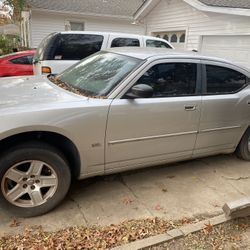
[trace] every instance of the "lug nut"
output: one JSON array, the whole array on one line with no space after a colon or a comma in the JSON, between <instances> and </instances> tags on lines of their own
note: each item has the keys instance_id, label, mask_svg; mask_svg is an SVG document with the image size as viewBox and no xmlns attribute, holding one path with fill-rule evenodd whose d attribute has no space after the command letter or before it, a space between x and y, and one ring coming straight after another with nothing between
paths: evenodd
<instances>
[{"instance_id":1,"label":"lug nut","mask_svg":"<svg viewBox=\"0 0 250 250\"><path fill-rule=\"evenodd\" d=\"M40 180L36 180L35 183L38 184L40 183Z\"/></svg>"},{"instance_id":2,"label":"lug nut","mask_svg":"<svg viewBox=\"0 0 250 250\"><path fill-rule=\"evenodd\" d=\"M30 178L35 178L35 176L33 175L31 175Z\"/></svg>"},{"instance_id":3,"label":"lug nut","mask_svg":"<svg viewBox=\"0 0 250 250\"><path fill-rule=\"evenodd\" d=\"M25 178L23 178L23 181L26 182L28 180L25 176Z\"/></svg>"},{"instance_id":4,"label":"lug nut","mask_svg":"<svg viewBox=\"0 0 250 250\"><path fill-rule=\"evenodd\" d=\"M32 184L31 189L34 190L35 188L34 184L33 186Z\"/></svg>"},{"instance_id":5,"label":"lug nut","mask_svg":"<svg viewBox=\"0 0 250 250\"><path fill-rule=\"evenodd\" d=\"M27 188L27 184L24 184L23 187L25 190Z\"/></svg>"}]
</instances>

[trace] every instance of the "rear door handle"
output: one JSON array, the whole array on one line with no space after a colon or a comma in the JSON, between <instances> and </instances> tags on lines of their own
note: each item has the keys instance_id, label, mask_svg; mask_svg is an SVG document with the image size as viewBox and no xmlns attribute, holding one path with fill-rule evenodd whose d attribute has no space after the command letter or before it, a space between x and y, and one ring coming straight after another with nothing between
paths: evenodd
<instances>
[{"instance_id":1,"label":"rear door handle","mask_svg":"<svg viewBox=\"0 0 250 250\"><path fill-rule=\"evenodd\" d=\"M195 111L197 107L195 106L197 105L186 105L185 108L186 111Z\"/></svg>"}]
</instances>

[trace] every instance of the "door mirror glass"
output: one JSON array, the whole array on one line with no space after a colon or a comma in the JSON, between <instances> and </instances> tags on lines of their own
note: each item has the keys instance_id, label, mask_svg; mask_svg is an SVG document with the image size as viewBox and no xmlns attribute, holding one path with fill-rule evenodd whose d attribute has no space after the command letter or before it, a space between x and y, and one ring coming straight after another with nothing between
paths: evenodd
<instances>
[{"instance_id":1,"label":"door mirror glass","mask_svg":"<svg viewBox=\"0 0 250 250\"><path fill-rule=\"evenodd\" d=\"M129 92L129 93L126 94L126 97L133 99L138 98L149 98L153 96L153 88L150 86L146 84L139 84L134 86L133 86Z\"/></svg>"}]
</instances>

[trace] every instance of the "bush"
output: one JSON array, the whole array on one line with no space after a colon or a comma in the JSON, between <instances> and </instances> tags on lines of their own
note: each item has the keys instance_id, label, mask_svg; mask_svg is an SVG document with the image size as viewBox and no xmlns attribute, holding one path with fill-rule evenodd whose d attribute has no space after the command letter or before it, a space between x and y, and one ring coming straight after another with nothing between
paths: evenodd
<instances>
[{"instance_id":1,"label":"bush","mask_svg":"<svg viewBox=\"0 0 250 250\"><path fill-rule=\"evenodd\" d=\"M15 36L10 36L0 35L0 55L8 54L13 52L13 48L16 48L17 46L16 40L19 39Z\"/></svg>"}]
</instances>

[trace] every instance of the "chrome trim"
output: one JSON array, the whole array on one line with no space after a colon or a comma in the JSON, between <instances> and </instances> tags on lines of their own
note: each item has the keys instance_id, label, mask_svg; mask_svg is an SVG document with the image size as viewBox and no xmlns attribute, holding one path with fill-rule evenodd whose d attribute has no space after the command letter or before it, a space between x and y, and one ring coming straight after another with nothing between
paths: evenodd
<instances>
[{"instance_id":1,"label":"chrome trim","mask_svg":"<svg viewBox=\"0 0 250 250\"><path fill-rule=\"evenodd\" d=\"M201 130L200 133L212 132L216 131L227 130L241 128L241 126L239 125L237 126L224 127L209 129Z\"/></svg>"},{"instance_id":2,"label":"chrome trim","mask_svg":"<svg viewBox=\"0 0 250 250\"><path fill-rule=\"evenodd\" d=\"M157 139L165 138L169 137L178 136L187 135L196 134L199 132L197 131L191 131L189 132L177 133L161 135L153 136L144 137L136 138L127 139L112 141L108 142L109 145L112 145L125 143L141 141Z\"/></svg>"}]
</instances>

